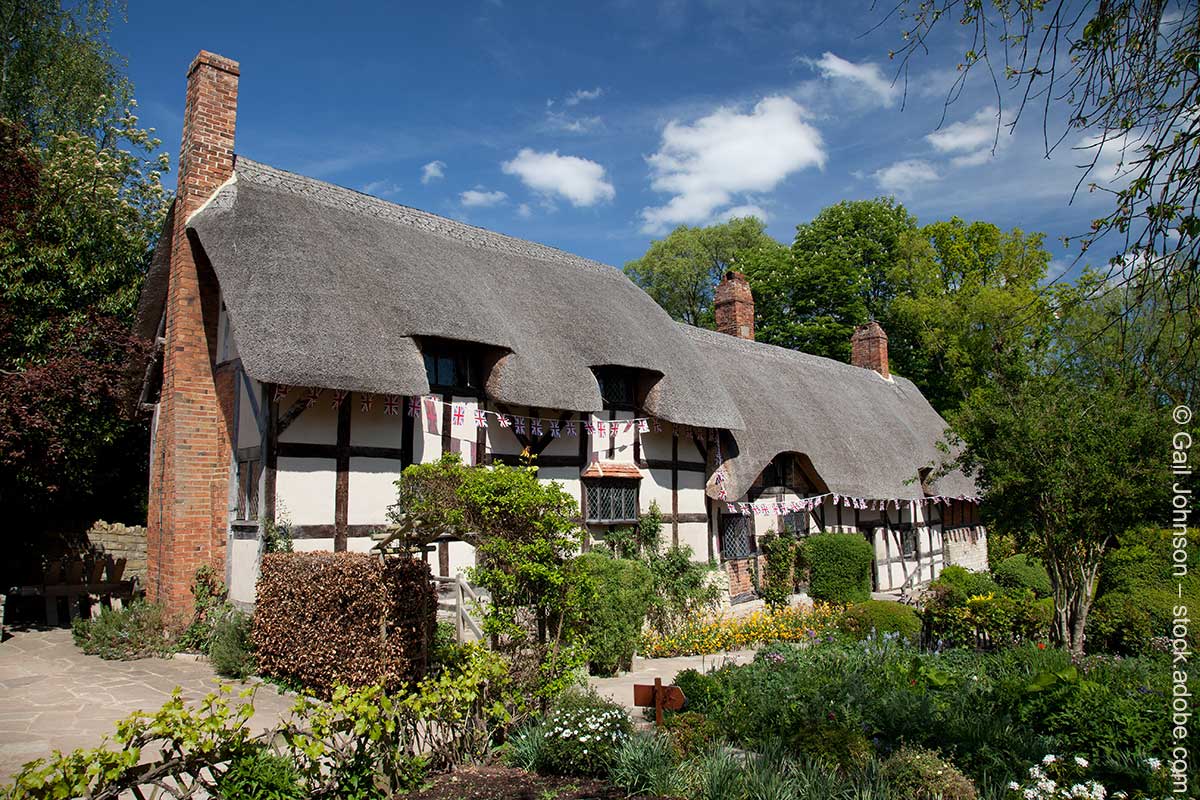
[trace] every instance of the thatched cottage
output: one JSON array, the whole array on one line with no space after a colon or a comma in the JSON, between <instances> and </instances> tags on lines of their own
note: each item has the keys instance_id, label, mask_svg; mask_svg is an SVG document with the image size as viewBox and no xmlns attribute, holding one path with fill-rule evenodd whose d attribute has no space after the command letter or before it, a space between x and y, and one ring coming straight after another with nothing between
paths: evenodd
<instances>
[{"instance_id":1,"label":"thatched cottage","mask_svg":"<svg viewBox=\"0 0 1200 800\"><path fill-rule=\"evenodd\" d=\"M203 51L190 66L177 198L148 275L139 310L140 333L158 343L142 398L154 415L148 528L149 592L169 605L185 605L190 576L200 563L222 564L234 599L251 602L264 523L287 517L299 549L367 550L395 498L394 482L404 467L458 451L470 463L515 462L523 451L536 455L542 479L558 481L579 500L584 524L593 538L632 522L654 502L663 511L668 538L727 568L735 597L751 592L747 561L767 530L860 532L876 545L875 585L882 590L932 578L947 561L978 563L986 554L971 481L959 473L931 479L945 423L910 382L888 372L886 334L874 323L855 334L853 366L753 342L753 299L744 278L731 272L716 290L717 333L678 324L615 268L253 162L233 152L239 65ZM466 543L444 541L430 557L436 571L451 575L473 562Z\"/></svg>"}]
</instances>

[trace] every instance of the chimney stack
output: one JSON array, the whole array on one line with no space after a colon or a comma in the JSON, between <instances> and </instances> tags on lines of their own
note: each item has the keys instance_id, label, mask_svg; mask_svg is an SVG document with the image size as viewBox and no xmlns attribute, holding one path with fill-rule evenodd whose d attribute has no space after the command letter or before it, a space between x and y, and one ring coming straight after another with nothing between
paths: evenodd
<instances>
[{"instance_id":1,"label":"chimney stack","mask_svg":"<svg viewBox=\"0 0 1200 800\"><path fill-rule=\"evenodd\" d=\"M218 575L223 575L229 518L230 435L236 374L231 365L215 363L221 290L204 252L187 237L187 219L233 174L235 125L239 75L239 63L202 50L191 63L187 75L186 103L172 229L161 234L170 240L167 296L164 304L165 336L162 389L154 438L147 527L148 563L147 588L150 599L163 603L170 614L188 614L192 603L189 587L196 568L209 564Z\"/></svg>"},{"instance_id":2,"label":"chimney stack","mask_svg":"<svg viewBox=\"0 0 1200 800\"><path fill-rule=\"evenodd\" d=\"M716 328L721 333L753 341L755 337L754 318L754 300L748 280L744 274L732 270L726 272L715 290L714 305Z\"/></svg>"},{"instance_id":3,"label":"chimney stack","mask_svg":"<svg viewBox=\"0 0 1200 800\"><path fill-rule=\"evenodd\" d=\"M852 350L851 359L851 364L858 367L874 370L884 378L890 380L890 375L888 361L888 337L884 330L874 319L867 323L856 327L851 339Z\"/></svg>"}]
</instances>

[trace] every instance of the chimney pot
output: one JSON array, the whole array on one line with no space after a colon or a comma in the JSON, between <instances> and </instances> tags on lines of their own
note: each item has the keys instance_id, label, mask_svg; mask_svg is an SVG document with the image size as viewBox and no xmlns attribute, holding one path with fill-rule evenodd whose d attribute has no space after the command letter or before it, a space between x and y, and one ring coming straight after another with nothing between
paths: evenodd
<instances>
[{"instance_id":1,"label":"chimney pot","mask_svg":"<svg viewBox=\"0 0 1200 800\"><path fill-rule=\"evenodd\" d=\"M754 299L748 280L744 274L730 269L725 273L714 294L714 312L717 331L729 335L753 341L755 337L754 318Z\"/></svg>"},{"instance_id":2,"label":"chimney pot","mask_svg":"<svg viewBox=\"0 0 1200 800\"><path fill-rule=\"evenodd\" d=\"M874 370L886 379L890 379L890 374L888 360L888 338L886 333L876 320L872 320L867 323L856 327L851 339L852 350L851 359L851 364L858 367Z\"/></svg>"}]
</instances>

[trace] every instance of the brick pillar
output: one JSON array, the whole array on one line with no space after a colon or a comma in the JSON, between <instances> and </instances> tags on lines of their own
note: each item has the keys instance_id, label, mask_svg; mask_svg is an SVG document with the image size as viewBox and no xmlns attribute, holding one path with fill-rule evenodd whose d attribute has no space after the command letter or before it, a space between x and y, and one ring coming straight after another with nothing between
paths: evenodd
<instances>
[{"instance_id":1,"label":"brick pillar","mask_svg":"<svg viewBox=\"0 0 1200 800\"><path fill-rule=\"evenodd\" d=\"M885 378L890 378L888 362L888 337L880 325L876 321L872 320L867 323L856 328L851 338L852 350L851 361L852 365L876 371Z\"/></svg>"},{"instance_id":2,"label":"brick pillar","mask_svg":"<svg viewBox=\"0 0 1200 800\"><path fill-rule=\"evenodd\" d=\"M163 382L149 499L147 550L147 591L151 599L163 603L172 615L191 611L190 583L196 568L210 563L218 575L223 575L227 529L232 381L215 367L220 298L216 278L201 249L190 241L186 231L187 219L233 174L235 125L239 70L237 62L201 50L188 69L185 117L180 155L167 296L164 311L166 317Z\"/></svg>"},{"instance_id":3,"label":"brick pillar","mask_svg":"<svg viewBox=\"0 0 1200 800\"><path fill-rule=\"evenodd\" d=\"M727 271L715 290L714 305L716 328L719 332L745 339L754 340L755 336L754 319L754 300L750 286L744 274L733 271Z\"/></svg>"}]
</instances>

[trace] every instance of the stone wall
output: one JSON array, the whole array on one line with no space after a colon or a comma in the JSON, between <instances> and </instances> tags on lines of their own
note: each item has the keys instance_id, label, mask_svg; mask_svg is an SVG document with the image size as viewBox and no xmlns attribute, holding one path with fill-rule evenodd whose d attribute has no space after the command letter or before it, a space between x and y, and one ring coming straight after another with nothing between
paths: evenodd
<instances>
[{"instance_id":1,"label":"stone wall","mask_svg":"<svg viewBox=\"0 0 1200 800\"><path fill-rule=\"evenodd\" d=\"M98 520L87 532L88 539L92 545L115 559L127 558L123 579L137 578L144 586L147 566L147 532L145 526L127 526L120 523L110 523Z\"/></svg>"},{"instance_id":2,"label":"stone wall","mask_svg":"<svg viewBox=\"0 0 1200 800\"><path fill-rule=\"evenodd\" d=\"M967 526L969 527L949 528L944 531L943 538L945 565L958 565L972 571L987 571L989 567L988 563L986 529L982 526Z\"/></svg>"}]
</instances>

